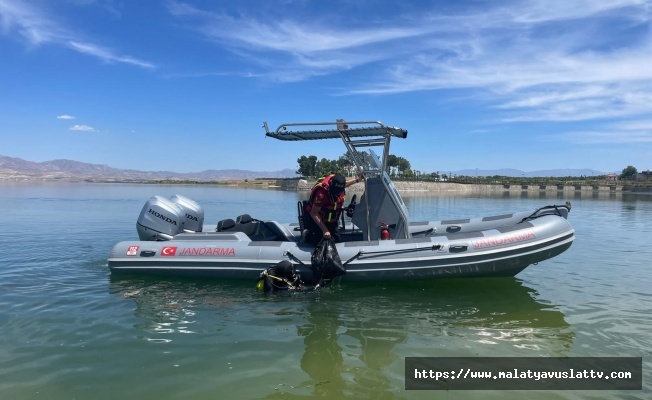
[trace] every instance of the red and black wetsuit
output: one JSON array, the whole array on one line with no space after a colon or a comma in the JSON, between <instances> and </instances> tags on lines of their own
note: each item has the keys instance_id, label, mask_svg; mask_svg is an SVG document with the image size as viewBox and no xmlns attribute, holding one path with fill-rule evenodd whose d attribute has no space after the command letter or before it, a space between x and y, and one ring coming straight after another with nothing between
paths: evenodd
<instances>
[{"instance_id":1,"label":"red and black wetsuit","mask_svg":"<svg viewBox=\"0 0 652 400\"><path fill-rule=\"evenodd\" d=\"M309 233L307 240L312 243L316 244L323 238L323 233L321 229L310 216L313 206L321 207L319 214L321 220L331 233L331 235L336 242L339 241L338 222L341 215L345 199L345 192L341 191L338 195L333 195L330 189L330 181L334 175L329 175L313 186L308 204L306 207L307 221L307 226Z\"/></svg>"}]
</instances>

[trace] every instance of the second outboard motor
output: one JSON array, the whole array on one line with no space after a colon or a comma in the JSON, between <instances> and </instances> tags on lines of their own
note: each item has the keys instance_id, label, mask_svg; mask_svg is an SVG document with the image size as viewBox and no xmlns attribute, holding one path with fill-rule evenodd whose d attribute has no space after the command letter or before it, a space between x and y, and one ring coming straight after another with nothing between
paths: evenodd
<instances>
[{"instance_id":1,"label":"second outboard motor","mask_svg":"<svg viewBox=\"0 0 652 400\"><path fill-rule=\"evenodd\" d=\"M147 241L157 241L170 240L179 233L183 232L185 220L185 211L177 204L160 196L153 196L145 204L141 212L137 222L137 230L140 240Z\"/></svg>"},{"instance_id":2,"label":"second outboard motor","mask_svg":"<svg viewBox=\"0 0 652 400\"><path fill-rule=\"evenodd\" d=\"M186 231L197 232L201 232L203 228L204 216L204 211L202 206L190 199L180 195L175 195L171 197L171 201L183 209L185 216L185 223L184 228Z\"/></svg>"}]
</instances>

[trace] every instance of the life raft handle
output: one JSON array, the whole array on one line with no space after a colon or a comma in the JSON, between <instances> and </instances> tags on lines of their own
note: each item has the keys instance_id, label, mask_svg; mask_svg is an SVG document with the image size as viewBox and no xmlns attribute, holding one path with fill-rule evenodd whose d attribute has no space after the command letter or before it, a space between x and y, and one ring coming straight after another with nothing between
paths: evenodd
<instances>
[{"instance_id":1,"label":"life raft handle","mask_svg":"<svg viewBox=\"0 0 652 400\"><path fill-rule=\"evenodd\" d=\"M370 252L366 252L363 250L361 250L355 255L348 260L343 263L343 265L346 265L352 261L361 257L371 255L382 256L392 254L397 254L406 253L424 250L432 250L430 251L440 250L443 246L439 244L435 244L430 247L415 248L395 250L390 250Z\"/></svg>"},{"instance_id":2,"label":"life raft handle","mask_svg":"<svg viewBox=\"0 0 652 400\"><path fill-rule=\"evenodd\" d=\"M424 250L432 250L430 251L440 250L443 246L440 244L434 244L433 246L427 247L405 249L395 250L387 250L383 251L367 252L363 250L358 251L355 255L343 263L344 266L355 260L363 256L372 255L380 256L392 254L397 254L413 252ZM286 251L284 254L290 259L314 271L312 265L308 265L303 262L295 256L289 251Z\"/></svg>"},{"instance_id":3,"label":"life raft handle","mask_svg":"<svg viewBox=\"0 0 652 400\"><path fill-rule=\"evenodd\" d=\"M571 208L572 207L570 201L566 201L565 205L550 205L539 208L535 210L532 214L527 217L523 218L519 223L535 219L545 215L555 215L562 217L564 217L559 210L559 208L566 208L570 214ZM554 214L548 214L548 213L537 215L539 213L544 210L554 210Z\"/></svg>"},{"instance_id":4,"label":"life raft handle","mask_svg":"<svg viewBox=\"0 0 652 400\"><path fill-rule=\"evenodd\" d=\"M285 251L284 255L285 255L290 259L304 266L309 268L309 269L313 270L312 265L308 265L303 262L295 256L289 251Z\"/></svg>"}]
</instances>

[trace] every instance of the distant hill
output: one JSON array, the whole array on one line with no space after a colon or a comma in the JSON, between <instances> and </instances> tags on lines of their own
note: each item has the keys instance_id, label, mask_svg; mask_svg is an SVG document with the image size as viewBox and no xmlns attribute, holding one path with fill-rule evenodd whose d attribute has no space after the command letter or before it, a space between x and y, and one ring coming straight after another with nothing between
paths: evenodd
<instances>
[{"instance_id":1,"label":"distant hill","mask_svg":"<svg viewBox=\"0 0 652 400\"><path fill-rule=\"evenodd\" d=\"M259 178L273 178L280 179L298 177L293 169L286 169L275 171L255 171L235 169L219 170L208 170L200 172L186 173L180 173L168 171L143 171L124 169L118 169L102 164L94 164L62 159L42 162L33 162L0 155L0 180L66 180L75 181L79 180L94 181L134 181L182 180L189 181L206 181L253 180ZM552 177L575 176L598 176L606 173L590 169L560 169L533 171L528 172L515 169L484 170L467 169L455 171L440 171L440 173L470 176L491 176L495 175L513 177Z\"/></svg>"},{"instance_id":2,"label":"distant hill","mask_svg":"<svg viewBox=\"0 0 652 400\"><path fill-rule=\"evenodd\" d=\"M0 156L0 180L65 180L75 181L79 180L94 181L135 181L179 180L200 181L218 181L239 180L263 178L274 178L279 179L297 177L293 169L285 169L277 171L254 171L234 169L222 170L208 170L200 172L186 173L180 173L168 171L145 171L117 169L101 164L94 164L68 160L54 160L43 162L32 162L17 158Z\"/></svg>"},{"instance_id":3,"label":"distant hill","mask_svg":"<svg viewBox=\"0 0 652 400\"><path fill-rule=\"evenodd\" d=\"M591 169L556 169L532 171L523 171L515 169L480 170L472 169L464 169L466 170L452 171L449 172L457 176L463 175L473 177L477 176L481 177L490 176L525 177L563 177L570 176L574 177L585 176L589 177L592 176L607 175L607 173ZM450 173L445 171L440 171L440 173Z\"/></svg>"}]
</instances>

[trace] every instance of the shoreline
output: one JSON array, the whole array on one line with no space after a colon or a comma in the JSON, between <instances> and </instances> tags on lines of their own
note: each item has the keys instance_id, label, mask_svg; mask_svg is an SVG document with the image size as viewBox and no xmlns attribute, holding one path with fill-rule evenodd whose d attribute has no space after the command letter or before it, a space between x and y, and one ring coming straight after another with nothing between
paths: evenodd
<instances>
[{"instance_id":1,"label":"shoreline","mask_svg":"<svg viewBox=\"0 0 652 400\"><path fill-rule=\"evenodd\" d=\"M531 193L582 192L633 193L645 193L652 194L652 186L642 186L615 184L577 184L560 182L556 184L505 184L501 183L489 184L412 181L393 181L398 192L405 193L451 192L466 193L491 192ZM27 179L23 177L13 177L9 179L0 177L0 184L13 183L29 184L40 183L81 183L104 184L127 184L150 185L154 184L201 185L295 191L309 191L314 183L305 180L289 179L273 179L239 180L217 181L147 180L72 178L31 177ZM362 193L364 189L364 183L360 182L350 186L347 190L352 193Z\"/></svg>"}]
</instances>

